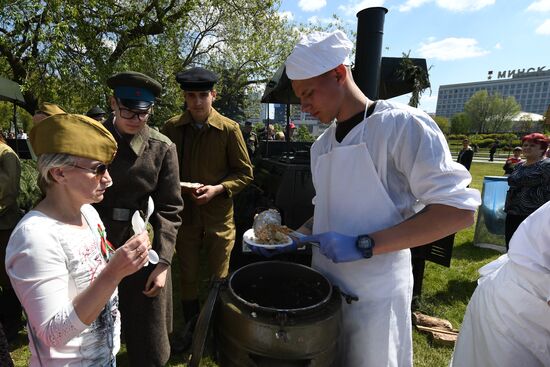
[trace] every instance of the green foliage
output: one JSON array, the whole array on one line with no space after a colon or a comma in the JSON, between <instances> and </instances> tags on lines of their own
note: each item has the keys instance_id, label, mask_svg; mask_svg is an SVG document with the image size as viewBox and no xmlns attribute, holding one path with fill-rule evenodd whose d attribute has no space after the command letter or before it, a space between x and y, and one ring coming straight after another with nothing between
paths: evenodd
<instances>
[{"instance_id":1,"label":"green foliage","mask_svg":"<svg viewBox=\"0 0 550 367\"><path fill-rule=\"evenodd\" d=\"M450 145L455 145L462 146L462 140L466 138L470 140L470 145L476 144L479 148L487 148L491 146L495 141L499 141L499 147L506 151L512 149L516 146L521 145L521 141L517 135L513 133L502 133L498 134L475 134L470 136L463 134L452 134L447 137Z\"/></svg>"},{"instance_id":2,"label":"green foliage","mask_svg":"<svg viewBox=\"0 0 550 367\"><path fill-rule=\"evenodd\" d=\"M448 141L455 140L462 142L462 140L467 139L468 137L467 135L463 134L451 134L447 136Z\"/></svg>"},{"instance_id":3,"label":"green foliage","mask_svg":"<svg viewBox=\"0 0 550 367\"><path fill-rule=\"evenodd\" d=\"M20 190L18 201L19 207L25 211L28 211L35 206L42 197L41 192L37 184L38 174L36 162L32 160L21 160L21 167Z\"/></svg>"},{"instance_id":4,"label":"green foliage","mask_svg":"<svg viewBox=\"0 0 550 367\"><path fill-rule=\"evenodd\" d=\"M475 93L466 103L464 107L464 111L469 117L472 123L472 128L479 133L499 132L509 130L512 124L511 120L520 110L520 106L516 101L514 97L503 97L497 93L490 95L486 90L482 90Z\"/></svg>"},{"instance_id":5,"label":"green foliage","mask_svg":"<svg viewBox=\"0 0 550 367\"><path fill-rule=\"evenodd\" d=\"M4 131L8 131L13 125L13 104L9 102L0 101L0 130ZM29 131L32 126L32 116L25 110L17 106L16 111L16 117L17 129L22 129L25 131Z\"/></svg>"},{"instance_id":6,"label":"green foliage","mask_svg":"<svg viewBox=\"0 0 550 367\"><path fill-rule=\"evenodd\" d=\"M450 122L451 126L450 129L451 133L456 134L466 134L470 132L472 124L468 114L464 113L459 113L452 116Z\"/></svg>"},{"instance_id":7,"label":"green foliage","mask_svg":"<svg viewBox=\"0 0 550 367\"><path fill-rule=\"evenodd\" d=\"M436 122L440 129L444 134L448 134L450 131L450 125L449 121L446 117L440 116L436 116L433 118L435 122Z\"/></svg>"},{"instance_id":8,"label":"green foliage","mask_svg":"<svg viewBox=\"0 0 550 367\"><path fill-rule=\"evenodd\" d=\"M39 99L59 103L69 112L82 113L95 104L108 109L107 98L111 92L104 82L114 71L135 70L151 75L165 87L151 123L158 126L171 116L181 112L182 96L174 77L175 73L191 66L204 66L219 73L220 81L216 88L220 94L214 106L231 118L242 121L250 87L266 81L287 56L297 37L297 31L278 14L279 0L235 0L230 2L217 0L186 0L182 1L164 0L146 0L134 2L113 0L59 1L19 0L16 6L0 6L0 74L22 84L27 111L34 112Z\"/></svg>"},{"instance_id":9,"label":"green foliage","mask_svg":"<svg viewBox=\"0 0 550 367\"><path fill-rule=\"evenodd\" d=\"M297 141L304 141L311 142L315 141L315 137L310 133L306 125L299 125L296 130L294 134L296 142Z\"/></svg>"},{"instance_id":10,"label":"green foliage","mask_svg":"<svg viewBox=\"0 0 550 367\"><path fill-rule=\"evenodd\" d=\"M410 57L410 51L407 53L403 53L401 62L398 70L397 71L397 76L403 80L412 83L413 87L411 97L408 104L413 107L417 107L420 101L420 98L426 89L429 89L429 75L424 69L419 66L414 64Z\"/></svg>"}]
</instances>

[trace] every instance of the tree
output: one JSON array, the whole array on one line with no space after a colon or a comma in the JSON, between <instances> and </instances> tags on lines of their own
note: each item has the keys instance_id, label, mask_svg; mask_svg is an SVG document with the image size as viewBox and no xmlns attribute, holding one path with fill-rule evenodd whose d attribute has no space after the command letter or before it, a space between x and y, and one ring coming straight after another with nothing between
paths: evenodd
<instances>
[{"instance_id":1,"label":"tree","mask_svg":"<svg viewBox=\"0 0 550 367\"><path fill-rule=\"evenodd\" d=\"M413 107L418 107L420 100L421 95L423 94L426 89L429 89L429 76L424 69L419 66L414 64L410 57L410 51L407 53L402 53L402 60L399 68L397 72L398 77L402 78L405 81L409 81L413 83L413 88L410 99L408 104ZM430 67L428 70L432 68ZM430 91L431 94L431 88Z\"/></svg>"},{"instance_id":2,"label":"tree","mask_svg":"<svg viewBox=\"0 0 550 367\"><path fill-rule=\"evenodd\" d=\"M313 142L315 139L313 135L309 132L308 128L304 125L301 125L297 127L295 134L295 140L298 141L302 141Z\"/></svg>"},{"instance_id":3,"label":"tree","mask_svg":"<svg viewBox=\"0 0 550 367\"><path fill-rule=\"evenodd\" d=\"M515 122L514 125L514 129L521 132L530 132L534 129L535 123L529 115L524 115L520 117L519 121Z\"/></svg>"},{"instance_id":4,"label":"tree","mask_svg":"<svg viewBox=\"0 0 550 367\"><path fill-rule=\"evenodd\" d=\"M435 122L436 122L440 129L444 134L448 134L450 131L450 125L449 121L446 117L442 116L436 116L433 118Z\"/></svg>"},{"instance_id":5,"label":"tree","mask_svg":"<svg viewBox=\"0 0 550 367\"><path fill-rule=\"evenodd\" d=\"M469 117L472 123L472 127L479 133L484 133L504 131L510 128L512 119L520 110L520 106L516 101L514 97L503 97L497 93L490 95L486 90L482 90L475 93L465 104L464 111Z\"/></svg>"},{"instance_id":6,"label":"tree","mask_svg":"<svg viewBox=\"0 0 550 367\"><path fill-rule=\"evenodd\" d=\"M35 109L39 99L58 102L71 112L83 112L93 105L108 107L106 98L110 93L104 82L115 71L134 70L146 73L157 79L165 87L152 122L157 125L179 109L182 104L182 97L174 78L174 73L190 66L204 66L217 71L221 76L217 106L231 116L242 116L244 89L249 85L265 82L285 58L298 34L277 12L280 0L155 0L123 1L117 0L61 1L19 0L16 5L1 5L0 10L0 74L23 85L26 108L31 114Z\"/></svg>"},{"instance_id":7,"label":"tree","mask_svg":"<svg viewBox=\"0 0 550 367\"><path fill-rule=\"evenodd\" d=\"M468 114L463 112L453 115L450 120L450 132L453 134L468 134L471 130L471 122Z\"/></svg>"},{"instance_id":8,"label":"tree","mask_svg":"<svg viewBox=\"0 0 550 367\"><path fill-rule=\"evenodd\" d=\"M512 124L512 119L517 116L520 111L521 107L517 102L513 96L505 97L501 96L501 95L497 93L491 96L492 106L492 111L493 115L490 121L490 128L495 132L510 131Z\"/></svg>"}]
</instances>

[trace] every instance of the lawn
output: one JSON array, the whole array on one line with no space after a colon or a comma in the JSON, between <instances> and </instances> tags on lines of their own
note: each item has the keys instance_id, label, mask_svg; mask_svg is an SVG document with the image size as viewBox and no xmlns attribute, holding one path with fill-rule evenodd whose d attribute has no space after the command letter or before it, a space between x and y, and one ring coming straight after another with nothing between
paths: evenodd
<instances>
[{"instance_id":1,"label":"lawn","mask_svg":"<svg viewBox=\"0 0 550 367\"><path fill-rule=\"evenodd\" d=\"M495 251L473 247L474 227L473 226L456 234L451 268L447 268L428 262L426 266L423 288L423 295L419 310L433 316L444 318L452 322L454 328L459 328L469 299L475 287L478 276L477 269L501 255ZM448 366L453 348L433 346L425 334L420 334L415 331L413 337L415 360L415 367L438 367ZM471 169L473 180L471 187L481 190L483 176L498 176L502 174L501 164L479 163L473 162ZM16 366L27 366L29 354L27 344L27 335L21 331L18 342L14 346L11 354ZM119 353L118 365L123 367L128 366L124 349ZM170 361L169 366L185 366L184 356ZM202 365L206 366L216 366L206 359ZM175 316L177 321L181 314L178 309ZM179 284L175 280L174 285ZM176 308L178 302L174 302Z\"/></svg>"}]
</instances>

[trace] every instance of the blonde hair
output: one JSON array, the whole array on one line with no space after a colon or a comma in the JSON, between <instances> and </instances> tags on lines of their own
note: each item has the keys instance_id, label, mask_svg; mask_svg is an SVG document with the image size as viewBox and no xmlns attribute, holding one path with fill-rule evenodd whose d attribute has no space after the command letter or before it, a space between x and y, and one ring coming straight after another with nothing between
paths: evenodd
<instances>
[{"instance_id":1,"label":"blonde hair","mask_svg":"<svg viewBox=\"0 0 550 367\"><path fill-rule=\"evenodd\" d=\"M40 155L37 162L38 174L38 185L42 192L45 193L45 189L52 184L52 178L49 172L52 168L57 168L73 166L76 164L76 158L71 155L63 153L46 153Z\"/></svg>"}]
</instances>

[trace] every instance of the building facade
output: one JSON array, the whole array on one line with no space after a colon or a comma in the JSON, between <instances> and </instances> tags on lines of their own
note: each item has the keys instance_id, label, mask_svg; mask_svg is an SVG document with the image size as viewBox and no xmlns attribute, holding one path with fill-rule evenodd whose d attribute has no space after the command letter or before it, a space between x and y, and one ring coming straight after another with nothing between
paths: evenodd
<instances>
[{"instance_id":1,"label":"building facade","mask_svg":"<svg viewBox=\"0 0 550 367\"><path fill-rule=\"evenodd\" d=\"M526 71L523 69L497 72L497 79L493 79L494 75L493 71L488 71L488 80L484 81L458 84L443 85L439 87L436 111L437 116L451 117L457 113L463 112L465 103L477 92L481 90L486 90L491 95L498 93L504 97L513 96L520 105L522 111L539 114L544 114L550 106L550 71L544 71L545 67L531 68Z\"/></svg>"}]
</instances>

